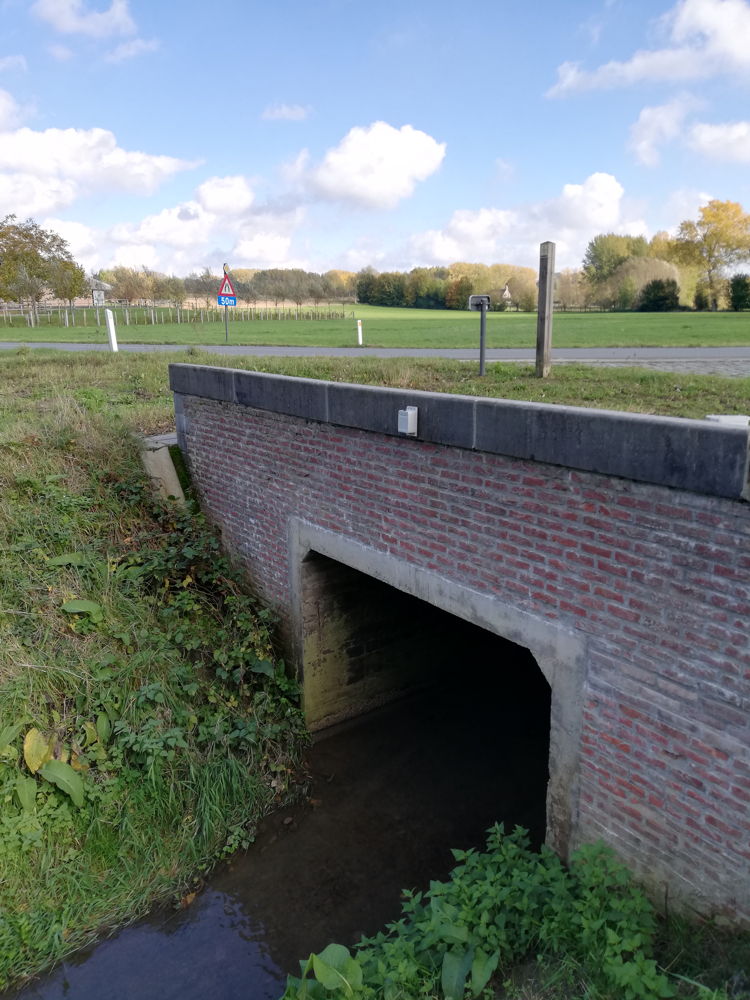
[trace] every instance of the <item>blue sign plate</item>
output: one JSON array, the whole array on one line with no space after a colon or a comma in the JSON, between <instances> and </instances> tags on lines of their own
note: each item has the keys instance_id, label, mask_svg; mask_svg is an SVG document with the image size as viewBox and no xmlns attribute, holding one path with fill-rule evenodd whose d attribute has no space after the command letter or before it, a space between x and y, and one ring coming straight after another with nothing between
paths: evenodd
<instances>
[{"instance_id":1,"label":"blue sign plate","mask_svg":"<svg viewBox=\"0 0 750 1000\"><path fill-rule=\"evenodd\" d=\"M218 304L221 306L237 306L237 300L236 296L224 295L217 295Z\"/></svg>"}]
</instances>

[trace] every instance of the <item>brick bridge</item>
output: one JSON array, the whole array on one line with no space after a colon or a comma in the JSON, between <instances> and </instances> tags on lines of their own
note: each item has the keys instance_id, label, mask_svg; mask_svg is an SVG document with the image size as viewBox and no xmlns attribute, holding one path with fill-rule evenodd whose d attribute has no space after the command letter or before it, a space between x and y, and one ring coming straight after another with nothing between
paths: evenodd
<instances>
[{"instance_id":1,"label":"brick bridge","mask_svg":"<svg viewBox=\"0 0 750 1000\"><path fill-rule=\"evenodd\" d=\"M288 654L300 673L307 722L313 730L362 712L423 683L458 617L529 650L551 688L547 842L564 857L582 842L605 839L660 901L668 888L670 901L750 924L750 520L747 429L706 422L341 384L194 365L170 366L179 438L204 509L264 600L278 613ZM417 435L399 432L399 411L417 407Z\"/></svg>"}]
</instances>

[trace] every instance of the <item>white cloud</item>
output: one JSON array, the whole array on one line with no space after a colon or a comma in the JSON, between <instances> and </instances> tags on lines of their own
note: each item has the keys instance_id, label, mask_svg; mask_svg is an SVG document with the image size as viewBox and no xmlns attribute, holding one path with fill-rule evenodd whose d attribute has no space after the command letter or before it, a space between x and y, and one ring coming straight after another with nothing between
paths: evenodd
<instances>
[{"instance_id":1,"label":"white cloud","mask_svg":"<svg viewBox=\"0 0 750 1000\"><path fill-rule=\"evenodd\" d=\"M535 267L538 261L540 243L550 240L556 243L556 267L578 266L588 241L601 231L616 231L637 234L646 232L643 220L628 217L623 205L624 190L614 176L603 173L594 173L581 184L566 184L557 198L513 209L483 208L477 211L461 210L454 212L444 228L415 235L409 242L407 256L414 261L432 264L447 264L460 260L477 260L520 263Z\"/></svg>"},{"instance_id":2,"label":"white cloud","mask_svg":"<svg viewBox=\"0 0 750 1000\"><path fill-rule=\"evenodd\" d=\"M73 221L60 219L55 217L46 217L42 223L42 228L56 232L67 242L74 258L85 267L88 267L88 261L92 254L95 254L97 246L97 231L84 224ZM90 262L95 267L95 259Z\"/></svg>"},{"instance_id":3,"label":"white cloud","mask_svg":"<svg viewBox=\"0 0 750 1000\"><path fill-rule=\"evenodd\" d=\"M660 81L675 82L700 79L721 74L750 74L750 4L745 0L680 0L660 21L672 44L660 49L637 51L628 61L611 61L589 72L573 62L565 62L558 69L558 81L546 94L551 97L566 96L570 93L626 86L644 81Z\"/></svg>"},{"instance_id":4,"label":"white cloud","mask_svg":"<svg viewBox=\"0 0 750 1000\"><path fill-rule=\"evenodd\" d=\"M221 177L212 177L201 184L196 191L197 200L206 211L218 215L230 215L244 212L250 207L254 200L254 194L246 178L240 175Z\"/></svg>"},{"instance_id":5,"label":"white cloud","mask_svg":"<svg viewBox=\"0 0 750 1000\"><path fill-rule=\"evenodd\" d=\"M105 61L114 64L122 62L138 56L142 54L156 51L159 47L159 43L157 39L147 40L137 38L119 45L105 55Z\"/></svg>"},{"instance_id":6,"label":"white cloud","mask_svg":"<svg viewBox=\"0 0 750 1000\"><path fill-rule=\"evenodd\" d=\"M272 232L265 232L261 231L249 237L238 240L233 249L232 255L235 262L234 267L256 267L293 266L284 262L288 261L291 242L290 236Z\"/></svg>"},{"instance_id":7,"label":"white cloud","mask_svg":"<svg viewBox=\"0 0 750 1000\"><path fill-rule=\"evenodd\" d=\"M27 61L23 55L9 55L11 56L0 57L0 72L17 70L26 71L27 69Z\"/></svg>"},{"instance_id":8,"label":"white cloud","mask_svg":"<svg viewBox=\"0 0 750 1000\"><path fill-rule=\"evenodd\" d=\"M125 150L119 146L113 133L102 129L50 129L43 131L21 128L12 132L5 132L0 143L0 175L4 180L5 190L28 191L28 198L21 198L16 208L9 209L21 214L36 214L39 210L39 185L47 185L49 192L43 211L53 211L96 189L126 191L139 194L152 194L168 177L197 165L172 157ZM0 94L0 120L2 116L2 100Z\"/></svg>"},{"instance_id":9,"label":"white cloud","mask_svg":"<svg viewBox=\"0 0 750 1000\"><path fill-rule=\"evenodd\" d=\"M115 249L110 261L107 266L121 266L133 268L145 267L154 270L159 269L159 255L155 247L144 244L122 244Z\"/></svg>"},{"instance_id":10,"label":"white cloud","mask_svg":"<svg viewBox=\"0 0 750 1000\"><path fill-rule=\"evenodd\" d=\"M77 188L73 181L63 178L42 178L28 174L6 174L0 171L0 216L11 213L21 217L36 216L69 206L76 200Z\"/></svg>"},{"instance_id":11,"label":"white cloud","mask_svg":"<svg viewBox=\"0 0 750 1000\"><path fill-rule=\"evenodd\" d=\"M189 201L176 206L163 209L161 212L147 216L138 224L125 223L113 227L108 234L117 243L134 245L163 244L172 248L186 249L206 242L211 236L216 224L216 218L208 213L195 201Z\"/></svg>"},{"instance_id":12,"label":"white cloud","mask_svg":"<svg viewBox=\"0 0 750 1000\"><path fill-rule=\"evenodd\" d=\"M22 110L12 95L7 91L0 89L0 132L13 128L21 120L22 114Z\"/></svg>"},{"instance_id":13,"label":"white cloud","mask_svg":"<svg viewBox=\"0 0 750 1000\"><path fill-rule=\"evenodd\" d=\"M636 123L630 129L630 147L634 152L638 161L647 166L655 166L660 162L659 146L671 141L680 136L685 118L691 111L700 106L700 102L688 95L682 95L663 105L643 108Z\"/></svg>"},{"instance_id":14,"label":"white cloud","mask_svg":"<svg viewBox=\"0 0 750 1000\"><path fill-rule=\"evenodd\" d=\"M128 8L128 0L112 0L109 8L101 12L87 10L82 0L36 0L31 9L34 14L62 34L78 34L96 38L104 38L135 33L136 27Z\"/></svg>"},{"instance_id":15,"label":"white cloud","mask_svg":"<svg viewBox=\"0 0 750 1000\"><path fill-rule=\"evenodd\" d=\"M276 210L269 209L253 210L254 195L247 177L235 176L209 178L197 187L191 199L148 216L137 223L123 223L104 230L93 230L86 227L59 229L69 241L73 252L87 267L96 268L120 263L129 266L145 265L169 273L186 274L210 264L216 267L216 260L230 260L233 267L306 267L308 262L290 257L293 237L305 216L304 208Z\"/></svg>"},{"instance_id":16,"label":"white cloud","mask_svg":"<svg viewBox=\"0 0 750 1000\"><path fill-rule=\"evenodd\" d=\"M408 125L397 129L381 120L369 126L352 128L338 145L327 152L321 164L308 173L307 182L309 189L315 194L327 200L340 200L375 209L390 209L412 194L417 182L424 180L438 169L445 155L445 143L439 143L429 135Z\"/></svg>"},{"instance_id":17,"label":"white cloud","mask_svg":"<svg viewBox=\"0 0 750 1000\"><path fill-rule=\"evenodd\" d=\"M296 104L292 105L282 103L269 106L261 113L261 119L266 120L302 121L309 117L312 109L310 107Z\"/></svg>"},{"instance_id":18,"label":"white cloud","mask_svg":"<svg viewBox=\"0 0 750 1000\"><path fill-rule=\"evenodd\" d=\"M750 165L750 120L718 124L697 123L689 130L687 141L689 147L707 156L720 161L740 163Z\"/></svg>"}]
</instances>

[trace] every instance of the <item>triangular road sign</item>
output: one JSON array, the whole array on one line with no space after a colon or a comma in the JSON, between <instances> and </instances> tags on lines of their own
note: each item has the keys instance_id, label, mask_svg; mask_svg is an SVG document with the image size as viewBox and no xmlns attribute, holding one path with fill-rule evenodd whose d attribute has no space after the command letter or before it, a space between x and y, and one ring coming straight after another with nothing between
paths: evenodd
<instances>
[{"instance_id":1,"label":"triangular road sign","mask_svg":"<svg viewBox=\"0 0 750 1000\"><path fill-rule=\"evenodd\" d=\"M229 277L226 273L223 278L222 282L218 291L218 295L229 295L234 296L236 292Z\"/></svg>"}]
</instances>

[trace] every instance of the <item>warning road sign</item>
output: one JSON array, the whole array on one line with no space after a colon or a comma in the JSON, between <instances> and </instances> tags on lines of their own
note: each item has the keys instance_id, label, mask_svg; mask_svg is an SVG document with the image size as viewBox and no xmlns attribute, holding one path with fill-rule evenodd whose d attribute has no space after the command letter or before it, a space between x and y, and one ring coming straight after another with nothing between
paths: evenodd
<instances>
[{"instance_id":1,"label":"warning road sign","mask_svg":"<svg viewBox=\"0 0 750 1000\"><path fill-rule=\"evenodd\" d=\"M229 277L229 275L225 274L218 291L218 296L235 296L235 290Z\"/></svg>"}]
</instances>

